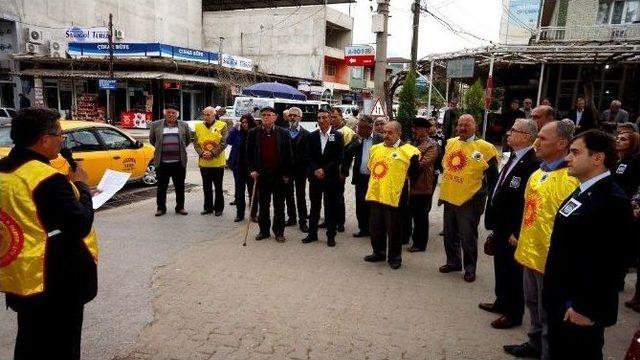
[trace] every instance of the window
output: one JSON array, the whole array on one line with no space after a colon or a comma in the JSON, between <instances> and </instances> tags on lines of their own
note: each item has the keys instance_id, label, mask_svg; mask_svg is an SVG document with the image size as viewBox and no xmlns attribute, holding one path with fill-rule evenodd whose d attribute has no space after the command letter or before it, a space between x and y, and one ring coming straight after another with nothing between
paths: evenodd
<instances>
[{"instance_id":1,"label":"window","mask_svg":"<svg viewBox=\"0 0 640 360\"><path fill-rule=\"evenodd\" d=\"M337 72L337 68L336 64L331 62L327 62L325 65L325 74L328 76L335 76Z\"/></svg>"},{"instance_id":2,"label":"window","mask_svg":"<svg viewBox=\"0 0 640 360\"><path fill-rule=\"evenodd\" d=\"M100 136L108 149L111 150L125 149L132 148L133 142L128 138L119 132L115 130L107 128L99 128L97 130Z\"/></svg>"},{"instance_id":3,"label":"window","mask_svg":"<svg viewBox=\"0 0 640 360\"><path fill-rule=\"evenodd\" d=\"M0 147L13 147L13 142L10 136L10 127L0 127Z\"/></svg>"},{"instance_id":4,"label":"window","mask_svg":"<svg viewBox=\"0 0 640 360\"><path fill-rule=\"evenodd\" d=\"M640 20L640 0L600 0L598 8L598 12L596 22L597 25L618 24L623 24L636 22Z\"/></svg>"},{"instance_id":5,"label":"window","mask_svg":"<svg viewBox=\"0 0 640 360\"><path fill-rule=\"evenodd\" d=\"M94 133L87 129L79 130L68 132L66 137L65 146L73 151L96 151L103 150L99 142Z\"/></svg>"}]
</instances>

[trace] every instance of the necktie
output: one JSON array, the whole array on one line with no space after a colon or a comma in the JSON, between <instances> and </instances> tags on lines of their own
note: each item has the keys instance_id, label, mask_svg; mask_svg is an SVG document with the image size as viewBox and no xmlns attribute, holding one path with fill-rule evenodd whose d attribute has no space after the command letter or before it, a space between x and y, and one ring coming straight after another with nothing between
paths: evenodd
<instances>
[{"instance_id":1,"label":"necktie","mask_svg":"<svg viewBox=\"0 0 640 360\"><path fill-rule=\"evenodd\" d=\"M506 177L507 174L511 165L515 160L516 156L515 151L512 151L509 158L507 162L503 168L501 173L497 184L496 187L500 186Z\"/></svg>"}]
</instances>

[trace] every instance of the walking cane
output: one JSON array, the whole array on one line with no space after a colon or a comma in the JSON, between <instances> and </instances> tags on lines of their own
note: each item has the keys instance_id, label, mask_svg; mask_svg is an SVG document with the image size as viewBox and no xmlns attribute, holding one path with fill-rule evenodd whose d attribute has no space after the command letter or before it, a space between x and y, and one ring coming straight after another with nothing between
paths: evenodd
<instances>
[{"instance_id":1,"label":"walking cane","mask_svg":"<svg viewBox=\"0 0 640 360\"><path fill-rule=\"evenodd\" d=\"M250 226L252 222L252 216L251 216L254 206L256 191L256 190L258 183L258 178L257 176L254 180L254 181L251 198L250 200L249 215L247 218L245 233L244 238L243 246L247 246L247 239Z\"/></svg>"}]
</instances>

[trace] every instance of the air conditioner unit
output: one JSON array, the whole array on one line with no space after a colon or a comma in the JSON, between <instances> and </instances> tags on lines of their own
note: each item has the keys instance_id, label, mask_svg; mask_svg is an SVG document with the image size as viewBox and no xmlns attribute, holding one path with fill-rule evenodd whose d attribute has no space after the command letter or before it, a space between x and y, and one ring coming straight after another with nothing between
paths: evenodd
<instances>
[{"instance_id":1,"label":"air conditioner unit","mask_svg":"<svg viewBox=\"0 0 640 360\"><path fill-rule=\"evenodd\" d=\"M27 41L31 43L37 44L41 44L43 40L43 33L42 31L30 28L27 28Z\"/></svg>"},{"instance_id":2,"label":"air conditioner unit","mask_svg":"<svg viewBox=\"0 0 640 360\"><path fill-rule=\"evenodd\" d=\"M125 36L124 31L123 31L119 29L115 29L114 32L114 37L119 40L125 39L124 38Z\"/></svg>"},{"instance_id":3,"label":"air conditioner unit","mask_svg":"<svg viewBox=\"0 0 640 360\"><path fill-rule=\"evenodd\" d=\"M40 45L38 44L31 43L27 42L26 44L25 42L25 52L29 54L39 54L40 52Z\"/></svg>"},{"instance_id":4,"label":"air conditioner unit","mask_svg":"<svg viewBox=\"0 0 640 360\"><path fill-rule=\"evenodd\" d=\"M50 42L49 51L49 56L53 57L64 58L66 57L66 44L56 41L52 41Z\"/></svg>"}]
</instances>

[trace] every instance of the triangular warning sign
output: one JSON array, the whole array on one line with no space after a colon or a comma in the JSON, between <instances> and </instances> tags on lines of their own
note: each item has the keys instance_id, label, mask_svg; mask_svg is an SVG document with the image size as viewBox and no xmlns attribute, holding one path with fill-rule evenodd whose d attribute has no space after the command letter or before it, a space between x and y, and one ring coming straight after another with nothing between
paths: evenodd
<instances>
[{"instance_id":1,"label":"triangular warning sign","mask_svg":"<svg viewBox=\"0 0 640 360\"><path fill-rule=\"evenodd\" d=\"M376 116L386 116L383 105L382 104L378 98L375 103L373 107L370 115L375 117Z\"/></svg>"}]
</instances>

